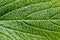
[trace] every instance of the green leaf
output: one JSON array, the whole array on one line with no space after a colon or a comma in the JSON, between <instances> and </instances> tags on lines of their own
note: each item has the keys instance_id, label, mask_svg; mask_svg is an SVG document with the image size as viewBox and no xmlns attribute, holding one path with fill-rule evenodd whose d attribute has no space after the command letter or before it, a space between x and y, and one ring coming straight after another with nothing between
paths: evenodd
<instances>
[{"instance_id":1,"label":"green leaf","mask_svg":"<svg viewBox=\"0 0 60 40\"><path fill-rule=\"evenodd\" d=\"M0 40L60 40L60 0L0 0Z\"/></svg>"}]
</instances>

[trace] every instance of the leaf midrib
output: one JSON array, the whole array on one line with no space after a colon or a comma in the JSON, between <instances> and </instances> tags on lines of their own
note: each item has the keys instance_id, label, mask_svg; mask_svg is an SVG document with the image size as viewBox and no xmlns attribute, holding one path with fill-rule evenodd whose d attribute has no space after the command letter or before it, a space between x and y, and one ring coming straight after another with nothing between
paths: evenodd
<instances>
[{"instance_id":1,"label":"leaf midrib","mask_svg":"<svg viewBox=\"0 0 60 40\"><path fill-rule=\"evenodd\" d=\"M60 19L54 19L50 20L49 18L49 20L47 19L43 20L45 19L35 20L21 20L17 19L19 20L16 19L12 20L14 19L8 20L7 19L5 20L6 19L2 20L0 18L0 21L60 21Z\"/></svg>"}]
</instances>

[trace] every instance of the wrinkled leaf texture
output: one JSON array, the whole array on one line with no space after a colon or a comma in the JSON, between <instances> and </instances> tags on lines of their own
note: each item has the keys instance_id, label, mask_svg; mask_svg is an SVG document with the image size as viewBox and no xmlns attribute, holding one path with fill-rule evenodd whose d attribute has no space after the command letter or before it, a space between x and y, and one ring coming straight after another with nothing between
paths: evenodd
<instances>
[{"instance_id":1,"label":"wrinkled leaf texture","mask_svg":"<svg viewBox=\"0 0 60 40\"><path fill-rule=\"evenodd\" d=\"M60 0L0 0L0 40L60 40Z\"/></svg>"}]
</instances>

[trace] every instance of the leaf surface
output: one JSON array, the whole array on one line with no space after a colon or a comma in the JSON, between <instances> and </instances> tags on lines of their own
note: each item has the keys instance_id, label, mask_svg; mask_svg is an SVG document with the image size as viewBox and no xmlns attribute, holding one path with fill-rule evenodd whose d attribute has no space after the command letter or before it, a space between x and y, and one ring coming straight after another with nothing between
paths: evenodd
<instances>
[{"instance_id":1,"label":"leaf surface","mask_svg":"<svg viewBox=\"0 0 60 40\"><path fill-rule=\"evenodd\" d=\"M0 0L0 40L60 40L60 1L58 0Z\"/></svg>"}]
</instances>

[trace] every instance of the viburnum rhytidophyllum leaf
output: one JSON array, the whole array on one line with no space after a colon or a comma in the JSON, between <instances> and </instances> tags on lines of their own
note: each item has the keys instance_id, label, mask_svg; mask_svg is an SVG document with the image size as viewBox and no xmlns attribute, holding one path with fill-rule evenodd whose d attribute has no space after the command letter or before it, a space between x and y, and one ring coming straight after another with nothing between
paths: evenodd
<instances>
[{"instance_id":1,"label":"viburnum rhytidophyllum leaf","mask_svg":"<svg viewBox=\"0 0 60 40\"><path fill-rule=\"evenodd\" d=\"M0 0L0 40L60 40L60 0Z\"/></svg>"}]
</instances>

